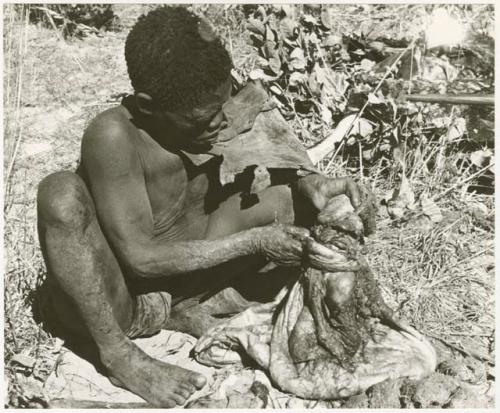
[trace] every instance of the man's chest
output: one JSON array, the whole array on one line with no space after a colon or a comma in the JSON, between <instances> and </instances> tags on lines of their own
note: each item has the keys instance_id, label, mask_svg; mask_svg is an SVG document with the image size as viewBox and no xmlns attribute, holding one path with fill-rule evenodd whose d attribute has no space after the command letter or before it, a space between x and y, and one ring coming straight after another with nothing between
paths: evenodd
<instances>
[{"instance_id":1,"label":"man's chest","mask_svg":"<svg viewBox=\"0 0 500 413\"><path fill-rule=\"evenodd\" d=\"M144 172L145 185L153 217L155 236L173 239L194 239L203 237L210 214L216 207L219 190L217 183L218 167L217 162L209 162L199 166L195 166L181 154L174 154L158 146L155 150L141 150L140 156Z\"/></svg>"}]
</instances>

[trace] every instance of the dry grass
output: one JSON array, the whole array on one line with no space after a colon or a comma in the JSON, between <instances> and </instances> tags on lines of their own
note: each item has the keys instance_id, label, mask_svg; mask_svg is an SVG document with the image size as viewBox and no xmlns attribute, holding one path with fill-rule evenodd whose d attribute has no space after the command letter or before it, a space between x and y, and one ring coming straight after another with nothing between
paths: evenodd
<instances>
[{"instance_id":1,"label":"dry grass","mask_svg":"<svg viewBox=\"0 0 500 413\"><path fill-rule=\"evenodd\" d=\"M75 169L79 155L79 141L85 125L92 116L110 106L106 101L113 98L110 94L130 91L123 57L115 51L122 49L125 33L98 38L65 41L54 31L27 24L26 9L19 6L4 6L4 46L5 50L4 77L4 149L4 240L6 264L5 269L4 311L5 360L8 376L11 380L11 394L18 396L23 393L16 393L16 377L13 372L25 367L8 364L15 354L28 355L36 361L35 370L43 364L43 359L40 355L55 345L55 341L34 321L33 312L36 296L35 291L45 277L45 270L39 246L36 225L36 188L42 178L55 171Z\"/></svg>"},{"instance_id":2,"label":"dry grass","mask_svg":"<svg viewBox=\"0 0 500 413\"><path fill-rule=\"evenodd\" d=\"M470 201L464 201L455 197L444 211L444 220L438 225L433 225L421 219L400 228L392 228L389 222L381 222L379 234L368 244L372 267L377 269L378 278L394 308L399 307L400 313L423 332L430 335L448 339L452 336L454 341L461 336L477 336L479 342L483 341L481 337L494 337L494 238L476 222L475 213ZM487 346L482 352L489 354Z\"/></svg>"},{"instance_id":3,"label":"dry grass","mask_svg":"<svg viewBox=\"0 0 500 413\"><path fill-rule=\"evenodd\" d=\"M25 6L4 6L4 182L5 312L5 363L13 405L23 405L23 390L16 381L15 371L21 367L10 364L13 355L26 354L36 361L34 369L46 374L43 355L58 345L33 318L34 293L46 274L38 243L36 228L36 188L41 178L55 171L74 169L79 158L79 141L84 127L92 116L116 103L115 94L131 91L122 52L126 34L138 15L148 10L152 5L117 6L116 10L125 28L122 32L107 33L102 37L91 36L83 40L71 39L64 41L55 31L27 24ZM389 304L424 333L441 338L457 346L486 355L491 353L491 339L494 334L494 231L492 223L495 211L493 197L468 193L464 184L437 202L445 217L441 223L432 225L421 217L397 224L381 212L378 234L367 243L370 260ZM435 159L449 152L442 141L420 148L420 157L416 157L414 151L405 152L406 174L415 193L428 192L430 196L437 195L466 176L455 176L447 172L446 163L433 162L438 166L429 172L422 160ZM232 54L238 72L244 76L253 68L256 58L247 42L239 10L233 7L196 5L196 11L207 13L218 28ZM370 169L371 185L381 199L397 185L402 169L381 161ZM330 175L359 174L359 168L339 158L324 161L321 168ZM352 30L353 24L369 24L373 9L362 18L349 12L347 5L340 27ZM387 30L407 30L404 26L410 20L399 17L386 20ZM455 162L452 153L444 158Z\"/></svg>"}]
</instances>

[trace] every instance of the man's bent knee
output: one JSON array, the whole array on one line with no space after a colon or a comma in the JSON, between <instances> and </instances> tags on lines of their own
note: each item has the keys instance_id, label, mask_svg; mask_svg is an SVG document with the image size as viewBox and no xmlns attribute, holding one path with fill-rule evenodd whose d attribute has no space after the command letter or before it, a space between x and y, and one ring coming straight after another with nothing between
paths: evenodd
<instances>
[{"instance_id":1,"label":"man's bent knee","mask_svg":"<svg viewBox=\"0 0 500 413\"><path fill-rule=\"evenodd\" d=\"M53 224L76 228L87 226L95 213L92 200L85 184L81 177L72 172L58 172L48 176L42 180L38 187L37 204L39 220L43 224Z\"/></svg>"}]
</instances>

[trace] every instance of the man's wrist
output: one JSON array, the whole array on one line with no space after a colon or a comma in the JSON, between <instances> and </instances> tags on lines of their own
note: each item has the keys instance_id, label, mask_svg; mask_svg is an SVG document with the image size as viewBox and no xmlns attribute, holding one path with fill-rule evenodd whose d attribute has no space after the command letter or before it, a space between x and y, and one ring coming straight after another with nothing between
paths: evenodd
<instances>
[{"instance_id":1,"label":"man's wrist","mask_svg":"<svg viewBox=\"0 0 500 413\"><path fill-rule=\"evenodd\" d=\"M250 254L260 255L263 251L262 247L262 243L265 237L266 227L257 227L259 228L254 228L247 231L248 233L250 250Z\"/></svg>"}]
</instances>

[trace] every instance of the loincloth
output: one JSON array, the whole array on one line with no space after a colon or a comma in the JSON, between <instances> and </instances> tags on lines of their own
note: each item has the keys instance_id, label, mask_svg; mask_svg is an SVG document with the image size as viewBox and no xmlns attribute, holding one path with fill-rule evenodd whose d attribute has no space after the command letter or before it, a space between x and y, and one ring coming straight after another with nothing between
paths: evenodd
<instances>
[{"instance_id":1,"label":"loincloth","mask_svg":"<svg viewBox=\"0 0 500 413\"><path fill-rule=\"evenodd\" d=\"M238 313L255 304L272 301L282 288L296 280L300 272L300 268L286 268L268 264L264 261L259 261L254 267L237 274L229 274L219 271L214 271L216 276L212 274L197 274L197 277L186 278L181 276L179 280L191 288L182 290L183 294L175 296L173 290L165 291L152 291L135 295L135 306L132 324L126 332L128 337L133 338L152 335L163 329L175 329L180 325L175 319L179 317L183 320L182 331L196 336L199 332L200 325L208 325L216 319L222 321ZM168 324L169 317L174 318Z\"/></svg>"},{"instance_id":2,"label":"loincloth","mask_svg":"<svg viewBox=\"0 0 500 413\"><path fill-rule=\"evenodd\" d=\"M146 336L154 335L164 328L170 316L171 312L172 297L168 292L162 291L158 291L149 293L137 295L134 299L135 303L132 322L130 326L124 333L131 339Z\"/></svg>"}]
</instances>

